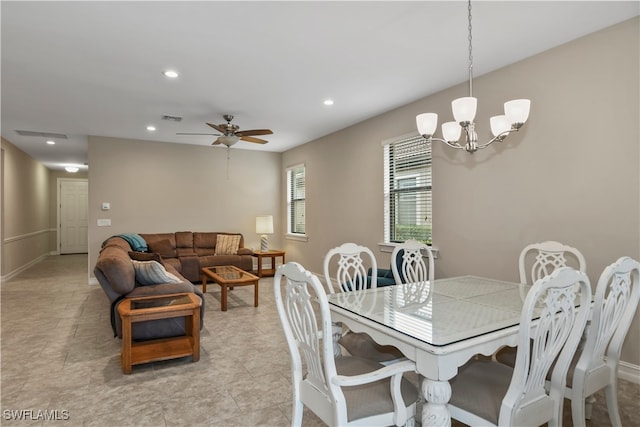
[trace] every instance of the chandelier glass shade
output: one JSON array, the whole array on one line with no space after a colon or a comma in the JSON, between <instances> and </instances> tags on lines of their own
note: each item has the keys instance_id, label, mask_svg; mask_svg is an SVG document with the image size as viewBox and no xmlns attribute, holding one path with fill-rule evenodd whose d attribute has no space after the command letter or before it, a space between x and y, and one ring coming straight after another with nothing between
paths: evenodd
<instances>
[{"instance_id":1,"label":"chandelier glass shade","mask_svg":"<svg viewBox=\"0 0 640 427\"><path fill-rule=\"evenodd\" d=\"M419 114L416 118L416 124L419 132L428 142L437 141L442 142L453 148L460 149L473 153L479 149L485 148L494 142L503 140L512 132L518 131L528 119L530 107L530 99L517 99L504 103L504 115L493 116L490 120L490 125L493 138L484 144L478 144L478 140L474 122L477 108L477 98L473 97L472 91L473 85L473 60L472 51L471 0L468 3L469 59L469 96L456 99L452 102L452 110L455 121L446 122L442 124L442 132L443 138L434 137L438 122L438 115L434 113L427 113ZM465 130L466 144L462 145L458 141Z\"/></svg>"}]
</instances>

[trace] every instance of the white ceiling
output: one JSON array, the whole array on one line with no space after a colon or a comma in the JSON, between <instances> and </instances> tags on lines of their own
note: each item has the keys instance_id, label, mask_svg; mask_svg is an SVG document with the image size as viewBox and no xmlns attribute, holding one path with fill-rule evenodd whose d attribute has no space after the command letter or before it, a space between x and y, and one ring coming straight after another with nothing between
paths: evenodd
<instances>
[{"instance_id":1,"label":"white ceiling","mask_svg":"<svg viewBox=\"0 0 640 427\"><path fill-rule=\"evenodd\" d=\"M354 1L160 2L86 1L56 2L4 1L0 2L1 24L1 124L2 136L51 169L87 162L87 135L208 145L216 138L212 136L176 136L177 132L213 132L204 122L223 124L222 114L232 113L241 129L272 128L266 146L239 141L233 148L266 150L280 152L468 80L467 3L459 1ZM473 3L473 41L474 75L483 74L640 14L640 1L585 1L478 1ZM67 139L57 139L55 146L46 145L43 137L18 136L16 130L67 134ZM161 71L172 68L181 73L178 79L168 80ZM180 123L160 120L164 114L183 117ZM331 108L322 104L327 97L336 100ZM153 134L145 129L149 123L158 127Z\"/></svg>"}]
</instances>

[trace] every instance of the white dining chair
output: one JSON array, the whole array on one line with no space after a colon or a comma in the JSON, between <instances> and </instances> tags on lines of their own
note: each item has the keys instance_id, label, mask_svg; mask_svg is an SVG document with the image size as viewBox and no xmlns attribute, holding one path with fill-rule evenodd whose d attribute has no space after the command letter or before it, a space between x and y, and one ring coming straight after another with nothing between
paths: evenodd
<instances>
[{"instance_id":1,"label":"white dining chair","mask_svg":"<svg viewBox=\"0 0 640 427\"><path fill-rule=\"evenodd\" d=\"M375 280L377 276L377 261L372 251L365 246L359 245L355 243L345 243L330 250L329 250L325 256L323 264L324 276L330 293L334 293L334 281L337 288L341 291L361 290L368 288L374 288L378 285ZM367 264L371 270L371 279L369 284L367 278ZM336 261L335 269L332 264L334 257ZM335 270L335 275L330 274L331 269Z\"/></svg>"},{"instance_id":2,"label":"white dining chair","mask_svg":"<svg viewBox=\"0 0 640 427\"><path fill-rule=\"evenodd\" d=\"M605 268L599 279L595 294L591 322L587 329L587 337L583 347L573 360L577 362L572 376L570 375L565 396L571 400L573 426L586 426L585 418L590 418L591 402L587 399L599 390L604 389L609 417L613 426L622 426L617 398L617 371L621 349L640 301L640 263L628 257L623 257Z\"/></svg>"},{"instance_id":3,"label":"white dining chair","mask_svg":"<svg viewBox=\"0 0 640 427\"><path fill-rule=\"evenodd\" d=\"M575 248L556 241L544 241L527 245L520 253L518 261L519 269L519 276L521 297L524 302L526 295L527 285L531 285L540 279L547 276L557 269L566 266L572 267L582 272L586 273L586 263L585 258L581 252ZM504 347L493 355L494 360L497 360L510 366L514 366L516 349L511 347Z\"/></svg>"},{"instance_id":4,"label":"white dining chair","mask_svg":"<svg viewBox=\"0 0 640 427\"><path fill-rule=\"evenodd\" d=\"M584 257L580 251L575 248L556 241L545 241L538 243L534 243L527 246L522 250L519 256L519 272L520 282L524 284L533 284L538 280L550 274L558 268L567 266L572 267L582 272L586 272L586 262Z\"/></svg>"},{"instance_id":5,"label":"white dining chair","mask_svg":"<svg viewBox=\"0 0 640 427\"><path fill-rule=\"evenodd\" d=\"M567 370L578 345L588 318L591 295L590 283L586 274L569 267L562 267L536 282L527 295L521 313L516 361L514 368L498 362L476 358L460 369L457 376L450 381L452 392L449 407L452 417L468 425L537 426L547 423L551 427L560 426L562 421L562 407ZM545 378L551 369L550 387L546 387Z\"/></svg>"},{"instance_id":6,"label":"white dining chair","mask_svg":"<svg viewBox=\"0 0 640 427\"><path fill-rule=\"evenodd\" d=\"M291 356L293 399L292 426L301 426L304 405L316 414L322 421L331 426L380 426L413 424L418 393L415 387L403 377L403 373L415 371L415 364L408 360L386 367L371 360L350 356L333 357L332 325L327 297L320 280L294 261L278 267L274 279L274 288L276 305Z\"/></svg>"},{"instance_id":7,"label":"white dining chair","mask_svg":"<svg viewBox=\"0 0 640 427\"><path fill-rule=\"evenodd\" d=\"M323 263L324 276L327 287L329 293L333 294L336 288L339 292L352 291L362 291L368 288L376 288L377 268L376 258L371 250L364 246L349 242L329 250L325 256ZM377 344L367 333L355 333L351 331L343 330L342 323L334 323L334 350L338 356L341 352L340 345L351 355L368 358L378 362L391 363L405 357L396 347ZM367 264L371 272L370 279L367 278ZM351 298L358 298L357 294Z\"/></svg>"},{"instance_id":8,"label":"white dining chair","mask_svg":"<svg viewBox=\"0 0 640 427\"><path fill-rule=\"evenodd\" d=\"M416 240L408 240L396 246L392 252L391 259L391 265L394 278L396 284L414 283L418 283L420 286L412 286L413 295L404 294L404 302L408 304L409 302L423 303L431 297L431 290L435 275L434 260L433 254L429 246ZM424 258L428 260L426 264Z\"/></svg>"}]
</instances>

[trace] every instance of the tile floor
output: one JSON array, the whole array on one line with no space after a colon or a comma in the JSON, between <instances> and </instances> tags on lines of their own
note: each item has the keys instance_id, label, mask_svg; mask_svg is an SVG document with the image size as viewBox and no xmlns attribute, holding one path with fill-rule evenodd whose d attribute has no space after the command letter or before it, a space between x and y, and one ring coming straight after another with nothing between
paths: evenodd
<instances>
[{"instance_id":1,"label":"tile floor","mask_svg":"<svg viewBox=\"0 0 640 427\"><path fill-rule=\"evenodd\" d=\"M121 342L112 335L109 317L109 303L100 286L87 286L87 255L51 256L1 285L1 425L62 426L290 426L291 393L289 356L274 305L271 279L260 279L260 307L253 308L253 289L247 286L230 292L228 312L220 312L220 290L211 285L206 295L206 313L201 338L201 360L194 364L187 358L136 366L131 375L122 375L119 358ZM620 393L624 426L640 426L640 386L621 380ZM600 397L589 426L607 426L609 422ZM302 426L319 426L324 424L313 414L305 410ZM26 421L12 419L23 410L33 410ZM58 420L43 421L39 410L58 416ZM570 425L570 415L565 412L565 425Z\"/></svg>"}]
</instances>

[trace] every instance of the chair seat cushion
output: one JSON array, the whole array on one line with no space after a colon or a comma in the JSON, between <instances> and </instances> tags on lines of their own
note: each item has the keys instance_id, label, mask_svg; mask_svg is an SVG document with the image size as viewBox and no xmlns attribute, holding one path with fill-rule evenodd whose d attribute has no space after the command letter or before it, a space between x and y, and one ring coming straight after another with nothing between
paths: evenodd
<instances>
[{"instance_id":1,"label":"chair seat cushion","mask_svg":"<svg viewBox=\"0 0 640 427\"><path fill-rule=\"evenodd\" d=\"M364 358L378 362L384 362L402 358L405 356L396 347L388 345L381 345L375 342L368 334L364 333L347 332L346 334L339 339L338 343L346 349L353 356Z\"/></svg>"},{"instance_id":2,"label":"chair seat cushion","mask_svg":"<svg viewBox=\"0 0 640 427\"><path fill-rule=\"evenodd\" d=\"M390 388L390 379L388 378L382 380L367 384L342 388L345 396L347 411L347 417L349 421L394 411ZM384 366L372 360L357 357L347 356L335 358L336 370L339 375L351 376L368 373L383 368ZM403 378L401 385L401 392L405 405L408 406L417 401L418 397L418 391L407 379Z\"/></svg>"},{"instance_id":3,"label":"chair seat cushion","mask_svg":"<svg viewBox=\"0 0 640 427\"><path fill-rule=\"evenodd\" d=\"M502 401L509 387L513 373L513 369L506 365L496 362L481 360L474 360L459 369L458 375L450 381L452 392L450 404L479 416L497 425Z\"/></svg>"}]
</instances>

